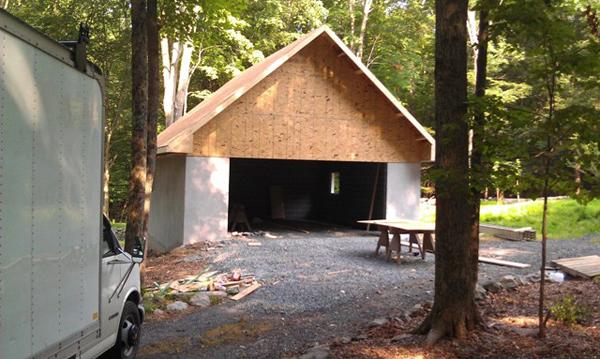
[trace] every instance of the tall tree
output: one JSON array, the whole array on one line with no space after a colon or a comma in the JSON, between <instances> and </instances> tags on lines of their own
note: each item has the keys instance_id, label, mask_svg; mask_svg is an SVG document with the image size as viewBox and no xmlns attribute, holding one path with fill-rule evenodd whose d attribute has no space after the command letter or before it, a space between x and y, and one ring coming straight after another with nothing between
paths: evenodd
<instances>
[{"instance_id":1,"label":"tall tree","mask_svg":"<svg viewBox=\"0 0 600 359\"><path fill-rule=\"evenodd\" d=\"M469 281L476 284L477 282L479 262L479 224L482 183L481 179L486 173L483 162L485 125L486 125L485 113L481 107L475 109L472 127L470 131L471 147L470 159L471 175L471 185L470 210L471 243L470 254L471 268ZM479 13L479 25L474 46L475 60L475 67L476 77L474 95L480 100L484 98L485 94L487 78L487 64L488 32L489 22L487 9L481 9ZM474 23L475 17L473 14L470 18L469 23Z\"/></svg>"},{"instance_id":2,"label":"tall tree","mask_svg":"<svg viewBox=\"0 0 600 359\"><path fill-rule=\"evenodd\" d=\"M148 59L146 22L147 14L147 5L145 0L131 0L131 12L132 32L131 36L132 54L132 115L132 163L130 177L130 184L127 208L127 221L125 237L125 250L132 254L136 238L143 237L144 219L144 208L146 188L147 160L148 99Z\"/></svg>"},{"instance_id":3,"label":"tall tree","mask_svg":"<svg viewBox=\"0 0 600 359\"><path fill-rule=\"evenodd\" d=\"M358 58L362 60L363 58L365 43L365 38L367 30L367 26L369 15L373 1L374 0L364 0L361 24L358 40L358 47L356 53Z\"/></svg>"},{"instance_id":4,"label":"tall tree","mask_svg":"<svg viewBox=\"0 0 600 359\"><path fill-rule=\"evenodd\" d=\"M597 125L599 80L600 64L597 54L600 50L600 42L589 29L585 16L585 3L577 1L564 1L531 0L526 2L514 1L503 2L493 13L495 32L502 35L512 47L524 54L509 65L519 67L521 74L533 90L517 103L523 107L516 109L526 121L514 131L517 141L526 144L521 156L527 170L522 179L531 194L543 197L541 255L538 317L540 337L546 337L545 326L548 315L545 303L545 273L547 246L548 209L550 205L548 198L552 193L576 194L577 184L573 179L573 172L576 168L587 169L595 167L590 160L599 163L598 153L588 152L591 147L599 148L600 136ZM594 196L593 192L588 192L585 196ZM579 156L585 152L592 156ZM579 200L583 197L580 188Z\"/></svg>"},{"instance_id":5,"label":"tall tree","mask_svg":"<svg viewBox=\"0 0 600 359\"><path fill-rule=\"evenodd\" d=\"M473 279L472 252L473 241L471 241L469 207L465 205L465 199L470 198L469 176L467 102L467 31L466 26L468 0L436 0L435 79L435 114L437 143L436 148L435 178L436 194L436 247L434 304L429 315L416 331L420 333L427 333L426 345L432 345L443 336L463 338L477 325L479 315L474 301L475 283Z\"/></svg>"},{"instance_id":6,"label":"tall tree","mask_svg":"<svg viewBox=\"0 0 600 359\"><path fill-rule=\"evenodd\" d=\"M147 133L147 163L144 211L144 237L147 238L148 232L148 221L151 204L151 195L153 187L154 176L156 165L157 137L157 130L159 106L160 95L159 52L159 37L158 14L157 0L147 0L147 28L148 88Z\"/></svg>"}]
</instances>

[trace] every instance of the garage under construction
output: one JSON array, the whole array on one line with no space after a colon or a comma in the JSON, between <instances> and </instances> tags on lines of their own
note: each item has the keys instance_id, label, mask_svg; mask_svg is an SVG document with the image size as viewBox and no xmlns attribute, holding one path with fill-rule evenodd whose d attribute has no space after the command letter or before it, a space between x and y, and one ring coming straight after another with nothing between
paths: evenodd
<instances>
[{"instance_id":1,"label":"garage under construction","mask_svg":"<svg viewBox=\"0 0 600 359\"><path fill-rule=\"evenodd\" d=\"M160 252L185 244L221 238L234 226L268 219L307 220L341 224L353 224L357 219L374 218L415 218L418 214L421 162L432 160L434 140L413 117L353 54L330 29L322 27L304 36L235 77L159 135L157 167L149 226L152 250Z\"/></svg>"}]
</instances>

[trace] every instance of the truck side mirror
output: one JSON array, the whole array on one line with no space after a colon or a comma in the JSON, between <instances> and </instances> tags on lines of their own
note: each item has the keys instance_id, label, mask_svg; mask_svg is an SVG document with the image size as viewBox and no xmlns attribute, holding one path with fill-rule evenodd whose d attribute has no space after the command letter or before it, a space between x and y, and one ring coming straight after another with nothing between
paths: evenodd
<instances>
[{"instance_id":1,"label":"truck side mirror","mask_svg":"<svg viewBox=\"0 0 600 359\"><path fill-rule=\"evenodd\" d=\"M144 259L144 246L146 241L144 240L146 239L141 236L137 236L135 239L134 247L131 254L132 260L136 263L141 263Z\"/></svg>"}]
</instances>

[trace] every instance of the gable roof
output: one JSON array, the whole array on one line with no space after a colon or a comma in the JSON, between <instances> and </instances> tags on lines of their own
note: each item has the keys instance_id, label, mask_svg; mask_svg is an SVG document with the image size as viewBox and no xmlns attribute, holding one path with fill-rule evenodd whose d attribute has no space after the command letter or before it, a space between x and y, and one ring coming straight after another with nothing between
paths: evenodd
<instances>
[{"instance_id":1,"label":"gable roof","mask_svg":"<svg viewBox=\"0 0 600 359\"><path fill-rule=\"evenodd\" d=\"M300 38L269 56L259 63L254 65L232 79L178 120L158 135L158 153L180 152L169 147L185 137L190 137L199 129L220 113L249 90L276 70L292 57L321 35L327 36L358 68L387 99L411 124L425 140L434 146L435 140L412 115L356 56L352 52L332 30L323 25Z\"/></svg>"}]
</instances>

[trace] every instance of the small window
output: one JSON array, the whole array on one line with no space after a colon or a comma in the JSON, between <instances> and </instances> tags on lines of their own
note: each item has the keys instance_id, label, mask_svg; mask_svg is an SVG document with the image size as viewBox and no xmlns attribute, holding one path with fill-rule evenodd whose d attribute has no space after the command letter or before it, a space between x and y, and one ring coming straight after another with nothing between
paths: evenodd
<instances>
[{"instance_id":1,"label":"small window","mask_svg":"<svg viewBox=\"0 0 600 359\"><path fill-rule=\"evenodd\" d=\"M340 192L340 172L335 171L337 172L331 172L330 175L330 194L338 195Z\"/></svg>"}]
</instances>

